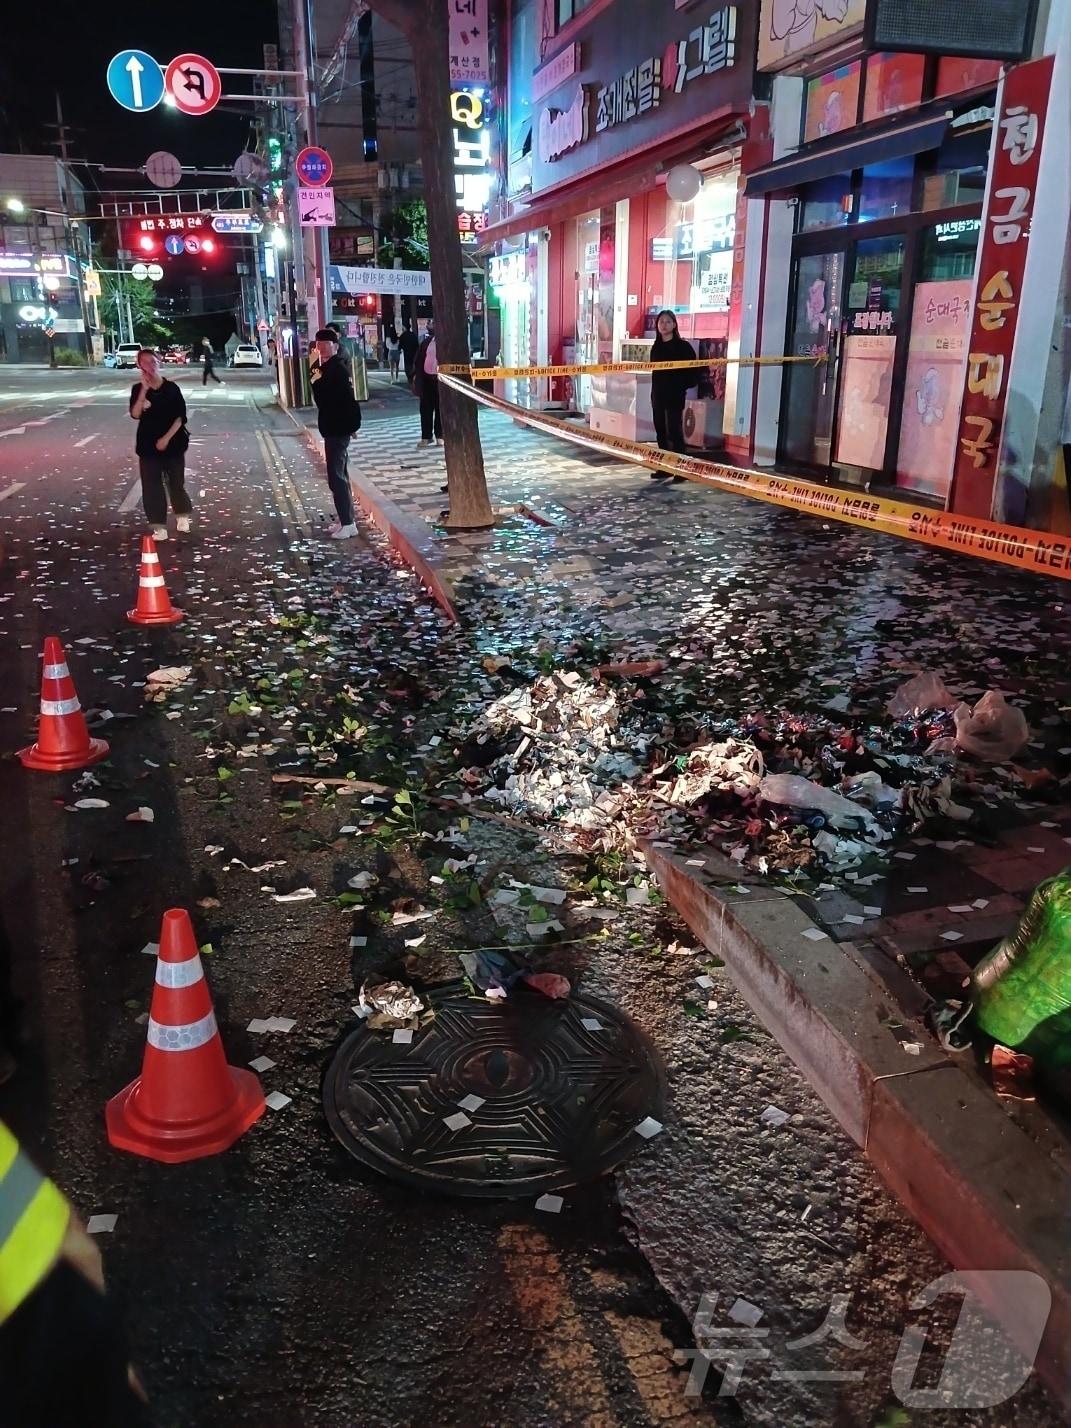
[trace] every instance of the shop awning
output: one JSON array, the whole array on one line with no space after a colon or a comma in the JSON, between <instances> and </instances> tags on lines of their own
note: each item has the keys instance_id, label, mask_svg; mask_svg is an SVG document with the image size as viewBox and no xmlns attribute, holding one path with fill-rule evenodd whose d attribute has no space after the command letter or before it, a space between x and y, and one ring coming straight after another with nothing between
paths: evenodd
<instances>
[{"instance_id":1,"label":"shop awning","mask_svg":"<svg viewBox=\"0 0 1071 1428\"><path fill-rule=\"evenodd\" d=\"M808 150L756 170L747 176L745 190L746 197L758 197L781 190L794 189L801 185L842 172L913 155L939 146L944 138L953 112L948 111L889 130L859 138L820 151Z\"/></svg>"}]
</instances>

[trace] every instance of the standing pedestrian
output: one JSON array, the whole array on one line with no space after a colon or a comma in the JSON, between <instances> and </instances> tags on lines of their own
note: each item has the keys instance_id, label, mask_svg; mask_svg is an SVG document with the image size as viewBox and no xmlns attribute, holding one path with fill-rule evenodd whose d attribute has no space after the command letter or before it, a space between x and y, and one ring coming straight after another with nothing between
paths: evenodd
<instances>
[{"instance_id":1,"label":"standing pedestrian","mask_svg":"<svg viewBox=\"0 0 1071 1428\"><path fill-rule=\"evenodd\" d=\"M168 540L167 519L168 501L175 512L177 531L187 534L191 528L192 505L184 484L184 457L189 445L186 405L180 387L161 375L157 355L149 349L141 349L136 360L142 379L132 385L129 407L130 417L138 422L135 451L138 457L144 511L155 540Z\"/></svg>"},{"instance_id":2,"label":"standing pedestrian","mask_svg":"<svg viewBox=\"0 0 1071 1428\"><path fill-rule=\"evenodd\" d=\"M392 326L387 333L387 353L391 384L393 385L398 377L401 358L401 350L396 329Z\"/></svg>"},{"instance_id":3,"label":"standing pedestrian","mask_svg":"<svg viewBox=\"0 0 1071 1428\"><path fill-rule=\"evenodd\" d=\"M125 1332L113 1302L107 1297L100 1254L55 1184L40 1174L6 1126L0 1122L0 1383L2 1387L1 1421L12 1428L147 1428L149 1420L142 1388L129 1362Z\"/></svg>"},{"instance_id":4,"label":"standing pedestrian","mask_svg":"<svg viewBox=\"0 0 1071 1428\"><path fill-rule=\"evenodd\" d=\"M398 339L407 382L412 386L414 381L416 359L419 343L417 336L412 330L410 318L403 318L403 330Z\"/></svg>"},{"instance_id":5,"label":"standing pedestrian","mask_svg":"<svg viewBox=\"0 0 1071 1428\"><path fill-rule=\"evenodd\" d=\"M207 337L203 337L201 343L203 366L203 380L202 385L206 387L209 376L218 384L222 384L220 379L216 376L214 368L214 356L210 342Z\"/></svg>"},{"instance_id":6,"label":"standing pedestrian","mask_svg":"<svg viewBox=\"0 0 1071 1428\"><path fill-rule=\"evenodd\" d=\"M683 415L687 390L698 383L698 369L680 369L661 372L656 371L651 373L651 398L657 442L660 449L685 454ZM657 363L696 360L695 348L680 335L675 314L669 310L662 310L656 320L657 335L651 349L650 362ZM663 479L667 473L654 470L650 479ZM673 477L674 482L682 482L685 478L679 475Z\"/></svg>"},{"instance_id":7,"label":"standing pedestrian","mask_svg":"<svg viewBox=\"0 0 1071 1428\"><path fill-rule=\"evenodd\" d=\"M328 482L338 517L338 525L329 532L336 539L349 539L356 535L353 500L348 471L348 449L351 438L361 427L361 410L355 396L349 372L339 356L337 334L332 328L321 328L316 335L317 364L311 374L313 399L318 410L318 429L323 438Z\"/></svg>"},{"instance_id":8,"label":"standing pedestrian","mask_svg":"<svg viewBox=\"0 0 1071 1428\"><path fill-rule=\"evenodd\" d=\"M438 371L434 323L429 321L425 338L420 345L415 364L414 389L419 400L421 435L418 448L426 448L434 444L441 444L442 430L439 400Z\"/></svg>"}]
</instances>

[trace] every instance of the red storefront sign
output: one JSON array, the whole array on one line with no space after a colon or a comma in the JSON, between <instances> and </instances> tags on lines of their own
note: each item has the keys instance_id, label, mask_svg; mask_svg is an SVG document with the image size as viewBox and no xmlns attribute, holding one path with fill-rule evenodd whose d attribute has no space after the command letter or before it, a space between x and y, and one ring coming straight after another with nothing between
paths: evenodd
<instances>
[{"instance_id":1,"label":"red storefront sign","mask_svg":"<svg viewBox=\"0 0 1071 1428\"><path fill-rule=\"evenodd\" d=\"M1031 225L1054 59L1049 56L1011 68L1006 76L994 137L994 158L978 257L975 304L966 370L950 502L952 511L988 519L991 513L1012 356Z\"/></svg>"}]
</instances>

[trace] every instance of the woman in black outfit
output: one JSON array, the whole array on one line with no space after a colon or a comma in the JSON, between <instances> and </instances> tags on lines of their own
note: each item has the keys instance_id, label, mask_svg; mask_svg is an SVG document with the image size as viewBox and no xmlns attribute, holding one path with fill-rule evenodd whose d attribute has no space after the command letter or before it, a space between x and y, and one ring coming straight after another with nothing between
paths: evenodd
<instances>
[{"instance_id":1,"label":"woman in black outfit","mask_svg":"<svg viewBox=\"0 0 1071 1428\"><path fill-rule=\"evenodd\" d=\"M698 384L699 368L656 371L651 374L651 392L654 424L659 449L684 454L683 413L687 390ZM662 310L656 320L657 335L650 353L652 363L695 360L697 355L691 344L680 336L675 315L669 310ZM663 479L667 473L653 470L650 479ZM683 481L683 476L673 476L675 482Z\"/></svg>"}]
</instances>

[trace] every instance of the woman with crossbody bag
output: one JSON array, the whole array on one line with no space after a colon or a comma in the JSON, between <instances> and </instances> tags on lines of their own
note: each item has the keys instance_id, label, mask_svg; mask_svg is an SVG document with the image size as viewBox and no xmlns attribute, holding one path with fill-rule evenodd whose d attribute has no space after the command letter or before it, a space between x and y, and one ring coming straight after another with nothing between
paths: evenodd
<instances>
[{"instance_id":1,"label":"woman with crossbody bag","mask_svg":"<svg viewBox=\"0 0 1071 1428\"><path fill-rule=\"evenodd\" d=\"M136 360L142 379L133 385L129 405L130 417L137 421L136 453L138 458L144 511L156 541L168 539L167 518L168 502L175 514L178 533L188 533L191 528L192 504L185 488L184 457L189 445L186 405L180 387L161 375L157 355L149 349L141 349Z\"/></svg>"}]
</instances>

